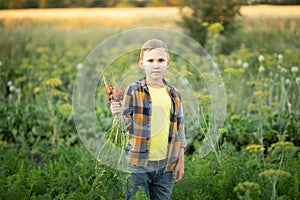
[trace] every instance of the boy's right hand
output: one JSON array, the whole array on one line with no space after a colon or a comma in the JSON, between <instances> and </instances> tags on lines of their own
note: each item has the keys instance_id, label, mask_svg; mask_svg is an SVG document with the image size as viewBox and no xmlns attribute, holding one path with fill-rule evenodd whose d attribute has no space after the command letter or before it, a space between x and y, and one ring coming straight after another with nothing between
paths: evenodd
<instances>
[{"instance_id":1,"label":"boy's right hand","mask_svg":"<svg viewBox=\"0 0 300 200\"><path fill-rule=\"evenodd\" d=\"M112 102L111 103L110 108L113 115L115 115L122 112L123 110L122 106L121 106L120 102L116 102L114 101Z\"/></svg>"}]
</instances>

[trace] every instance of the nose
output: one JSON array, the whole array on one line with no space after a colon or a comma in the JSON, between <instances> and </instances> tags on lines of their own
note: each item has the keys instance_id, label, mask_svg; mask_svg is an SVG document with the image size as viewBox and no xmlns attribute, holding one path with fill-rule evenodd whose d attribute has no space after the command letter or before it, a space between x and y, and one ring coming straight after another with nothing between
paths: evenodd
<instances>
[{"instance_id":1,"label":"nose","mask_svg":"<svg viewBox=\"0 0 300 200\"><path fill-rule=\"evenodd\" d=\"M158 69L160 67L158 63L155 63L153 66L154 69Z\"/></svg>"}]
</instances>

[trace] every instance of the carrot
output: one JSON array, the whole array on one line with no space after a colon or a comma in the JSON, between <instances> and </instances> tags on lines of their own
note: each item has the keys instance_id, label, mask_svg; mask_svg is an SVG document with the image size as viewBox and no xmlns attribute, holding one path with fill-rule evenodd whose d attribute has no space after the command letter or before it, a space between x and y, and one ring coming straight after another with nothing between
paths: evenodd
<instances>
[{"instance_id":1,"label":"carrot","mask_svg":"<svg viewBox=\"0 0 300 200\"><path fill-rule=\"evenodd\" d=\"M118 96L119 100L123 100L124 96L124 82L123 82L118 94Z\"/></svg>"},{"instance_id":2,"label":"carrot","mask_svg":"<svg viewBox=\"0 0 300 200\"><path fill-rule=\"evenodd\" d=\"M98 153L97 160L102 160L100 158L112 159L116 159L117 157L117 163L120 164L123 162L123 158L124 156L126 143L128 138L128 134L126 130L122 115L121 113L116 114L114 117L113 123L110 129L105 133L106 139ZM114 82L114 86L110 85L109 84L105 77L103 75L103 79L104 83L107 93L107 97L109 101L114 101L119 102L121 107L121 100L123 100L124 96L124 81L122 84L120 90L117 86L116 82ZM115 152L119 152L115 148L117 147L121 149L121 154L119 155L115 154ZM117 155L118 157L114 156Z\"/></svg>"},{"instance_id":3,"label":"carrot","mask_svg":"<svg viewBox=\"0 0 300 200\"><path fill-rule=\"evenodd\" d=\"M114 83L114 87L113 87L110 85L109 84L104 75L103 78L104 83L107 93L107 97L109 101L122 101L124 97L124 81L122 84L120 90L117 86L115 81Z\"/></svg>"},{"instance_id":4,"label":"carrot","mask_svg":"<svg viewBox=\"0 0 300 200\"><path fill-rule=\"evenodd\" d=\"M103 74L103 79L104 83L107 93L107 97L110 102L112 100L112 96L111 96L113 93L113 87L110 85L109 84L104 75Z\"/></svg>"},{"instance_id":5,"label":"carrot","mask_svg":"<svg viewBox=\"0 0 300 200\"><path fill-rule=\"evenodd\" d=\"M119 90L116 85L116 83L114 83L113 96L113 100L115 101L119 101Z\"/></svg>"}]
</instances>

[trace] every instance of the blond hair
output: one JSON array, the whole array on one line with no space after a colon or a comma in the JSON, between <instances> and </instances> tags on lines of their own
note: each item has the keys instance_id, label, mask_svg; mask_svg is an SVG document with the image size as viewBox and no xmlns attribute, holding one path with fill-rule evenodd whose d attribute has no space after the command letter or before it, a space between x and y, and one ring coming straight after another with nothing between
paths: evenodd
<instances>
[{"instance_id":1,"label":"blond hair","mask_svg":"<svg viewBox=\"0 0 300 200\"><path fill-rule=\"evenodd\" d=\"M142 45L140 55L140 60L142 60L144 55L145 50L146 51L150 51L154 49L159 48L163 49L168 53L167 45L162 41L157 39L151 39L147 41Z\"/></svg>"}]
</instances>

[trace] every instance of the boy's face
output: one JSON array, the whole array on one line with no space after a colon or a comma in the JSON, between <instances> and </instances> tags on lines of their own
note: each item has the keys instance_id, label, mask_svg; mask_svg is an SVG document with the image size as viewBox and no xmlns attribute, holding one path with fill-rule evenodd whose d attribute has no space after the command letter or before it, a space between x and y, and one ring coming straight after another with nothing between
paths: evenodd
<instances>
[{"instance_id":1,"label":"boy's face","mask_svg":"<svg viewBox=\"0 0 300 200\"><path fill-rule=\"evenodd\" d=\"M162 83L162 80L165 73L170 64L170 62L168 58L168 54L165 49L160 48L156 48L149 51L145 51L143 55L143 59L141 59L139 63L141 68L145 70L146 74L146 77L147 81L154 83Z\"/></svg>"}]
</instances>

